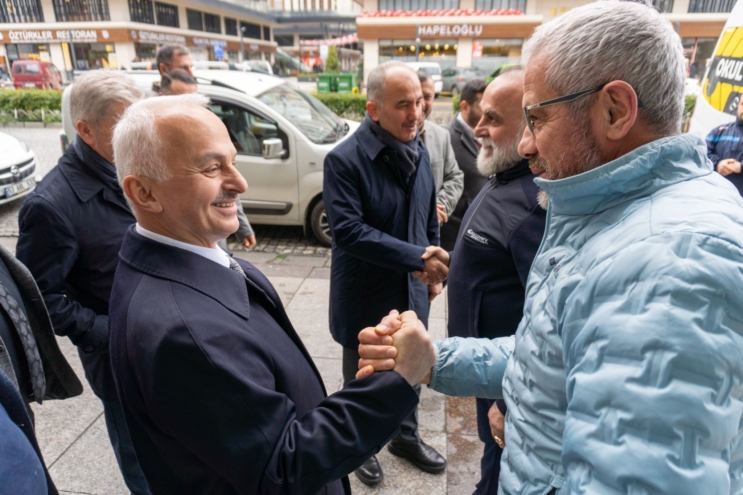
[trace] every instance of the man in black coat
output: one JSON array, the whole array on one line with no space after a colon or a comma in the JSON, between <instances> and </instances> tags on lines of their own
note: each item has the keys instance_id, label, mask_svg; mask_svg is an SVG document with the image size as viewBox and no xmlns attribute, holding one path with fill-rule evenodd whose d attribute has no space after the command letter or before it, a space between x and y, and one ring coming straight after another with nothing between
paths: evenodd
<instances>
[{"instance_id":1,"label":"man in black coat","mask_svg":"<svg viewBox=\"0 0 743 495\"><path fill-rule=\"evenodd\" d=\"M89 383L94 392L102 401L108 434L124 479L130 491L136 494L149 494L148 489L129 438L123 414L115 392L108 350L108 324L109 298L122 240L127 229L135 220L116 180L111 139L113 128L120 114L133 102L141 98L143 94L129 78L115 71L92 71L76 79L70 95L70 114L75 123L78 136L53 169L26 199L19 213L20 232L17 247L17 258L28 267L39 286L57 335L68 336L77 347Z\"/></svg>"},{"instance_id":2,"label":"man in black coat","mask_svg":"<svg viewBox=\"0 0 743 495\"><path fill-rule=\"evenodd\" d=\"M358 380L327 398L320 374L288 319L278 296L268 280L250 263L234 259L216 244L237 229L237 201L248 186L233 164L237 152L223 123L207 109L208 98L195 94L148 99L132 105L117 126L113 141L119 177L137 220L124 239L111 298L111 354L115 380L135 449L153 494L238 494L277 493L350 495L347 475L380 449L399 429L399 425L419 401L410 383L425 376L424 363L372 380ZM421 360L430 367L435 356Z\"/></svg>"},{"instance_id":3,"label":"man in black coat","mask_svg":"<svg viewBox=\"0 0 743 495\"><path fill-rule=\"evenodd\" d=\"M526 280L544 234L546 211L538 205L538 188L533 181L536 176L529 170L529 162L518 155L518 147L525 125L521 103L523 95L523 71L517 68L501 73L485 90L481 103L483 115L474 132L483 144L477 160L477 168L488 180L465 214L455 248L451 255L448 288L448 332L450 337L475 337L491 339L515 334L523 314ZM481 465L481 478L475 491L476 495L497 495L504 434L502 430L505 402L477 398L478 435L485 445Z\"/></svg>"},{"instance_id":4,"label":"man in black coat","mask_svg":"<svg viewBox=\"0 0 743 495\"><path fill-rule=\"evenodd\" d=\"M0 433L0 492L11 494L57 494L56 489L49 475L35 437L32 411L29 406L31 400L41 404L44 399L64 399L80 395L83 390L82 385L59 349L43 299L29 270L0 245Z\"/></svg>"},{"instance_id":5,"label":"man in black coat","mask_svg":"<svg viewBox=\"0 0 743 495\"><path fill-rule=\"evenodd\" d=\"M475 197L488 180L477 168L477 159L480 145L473 131L482 117L481 102L482 96L488 83L481 79L476 79L467 83L462 90L460 102L460 110L447 126L451 136L451 141L457 163L464 174L464 188L461 196L454 211L450 216L448 222L441 226L441 246L448 251L454 250L455 242L459 235L460 226L465 213Z\"/></svg>"},{"instance_id":6,"label":"man in black coat","mask_svg":"<svg viewBox=\"0 0 743 495\"><path fill-rule=\"evenodd\" d=\"M355 378L359 358L357 334L361 328L373 326L392 310L413 310L426 324L429 310L428 288L419 279L435 286L446 277L446 269L439 257L433 256L425 261L421 257L426 253L437 253L448 261L448 255L438 247L438 221L435 187L427 150L418 137L417 126L421 116L422 91L417 74L402 63L388 62L372 70L367 80L368 114L356 133L327 155L324 165L323 197L333 238L330 292L330 330L335 340L343 346L343 371L346 384ZM389 452L408 459L424 471L437 473L445 469L447 462L418 436L417 414L413 413L404 423L400 434L390 443ZM375 456L355 474L366 484L378 484L384 477Z\"/></svg>"}]
</instances>

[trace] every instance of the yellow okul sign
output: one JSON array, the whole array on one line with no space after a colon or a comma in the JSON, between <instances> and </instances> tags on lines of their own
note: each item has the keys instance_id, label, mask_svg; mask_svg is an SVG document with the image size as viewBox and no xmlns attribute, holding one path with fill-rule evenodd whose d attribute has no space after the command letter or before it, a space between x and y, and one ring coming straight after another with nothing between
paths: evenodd
<instances>
[{"instance_id":1,"label":"yellow okul sign","mask_svg":"<svg viewBox=\"0 0 743 495\"><path fill-rule=\"evenodd\" d=\"M737 105L743 91L743 27L729 27L723 34L720 40L707 77L704 82L702 94L709 104L716 109L732 115L736 115Z\"/></svg>"}]
</instances>

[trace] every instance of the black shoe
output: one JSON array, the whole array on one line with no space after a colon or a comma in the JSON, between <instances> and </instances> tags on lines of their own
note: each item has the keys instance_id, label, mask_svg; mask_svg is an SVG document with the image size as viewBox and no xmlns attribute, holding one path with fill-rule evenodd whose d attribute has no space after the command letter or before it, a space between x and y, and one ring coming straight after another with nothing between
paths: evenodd
<instances>
[{"instance_id":1,"label":"black shoe","mask_svg":"<svg viewBox=\"0 0 743 495\"><path fill-rule=\"evenodd\" d=\"M373 456L364 463L364 464L355 471L355 474L361 482L369 486L375 485L381 482L384 477L381 467L378 462L376 456Z\"/></svg>"},{"instance_id":2,"label":"black shoe","mask_svg":"<svg viewBox=\"0 0 743 495\"><path fill-rule=\"evenodd\" d=\"M396 456L404 458L408 460L421 470L430 473L439 473L445 470L448 462L433 448L424 443L422 440L418 443L395 442L393 439L388 445L389 452Z\"/></svg>"}]
</instances>

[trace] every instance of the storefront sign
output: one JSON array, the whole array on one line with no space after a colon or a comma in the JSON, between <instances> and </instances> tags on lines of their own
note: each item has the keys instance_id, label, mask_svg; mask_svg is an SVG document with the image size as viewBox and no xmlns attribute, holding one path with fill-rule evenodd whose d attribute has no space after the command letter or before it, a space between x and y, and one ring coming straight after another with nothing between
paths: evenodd
<instances>
[{"instance_id":1,"label":"storefront sign","mask_svg":"<svg viewBox=\"0 0 743 495\"><path fill-rule=\"evenodd\" d=\"M218 46L223 47L227 46L228 42L224 40L197 37L193 37L194 44L201 46L212 46L216 47Z\"/></svg>"},{"instance_id":2,"label":"storefront sign","mask_svg":"<svg viewBox=\"0 0 743 495\"><path fill-rule=\"evenodd\" d=\"M478 37L482 35L483 31L483 25L475 25L463 24L461 25L424 25L418 26L418 37L423 38L433 38L442 37L446 38L471 37Z\"/></svg>"},{"instance_id":3,"label":"storefront sign","mask_svg":"<svg viewBox=\"0 0 743 495\"><path fill-rule=\"evenodd\" d=\"M185 45L186 43L186 37L181 35L166 33L162 33L147 31L133 31L130 32L132 40L136 42L151 43L157 44L164 43L173 43Z\"/></svg>"},{"instance_id":4,"label":"storefront sign","mask_svg":"<svg viewBox=\"0 0 743 495\"><path fill-rule=\"evenodd\" d=\"M481 58L483 53L483 42L481 41L473 41L473 48L472 57L475 58Z\"/></svg>"},{"instance_id":5,"label":"storefront sign","mask_svg":"<svg viewBox=\"0 0 743 495\"><path fill-rule=\"evenodd\" d=\"M85 42L89 43L107 39L107 31L103 30L82 30L74 29L72 30L13 30L0 32L0 41L12 43L55 43L68 42L71 38L73 42Z\"/></svg>"}]
</instances>

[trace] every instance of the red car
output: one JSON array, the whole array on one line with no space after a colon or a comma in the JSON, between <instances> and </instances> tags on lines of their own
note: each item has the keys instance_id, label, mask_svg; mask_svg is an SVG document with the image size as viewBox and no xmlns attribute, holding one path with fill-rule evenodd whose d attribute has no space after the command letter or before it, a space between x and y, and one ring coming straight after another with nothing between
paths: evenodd
<instances>
[{"instance_id":1,"label":"red car","mask_svg":"<svg viewBox=\"0 0 743 495\"><path fill-rule=\"evenodd\" d=\"M34 60L18 60L13 63L11 72L15 89L29 88L48 89L55 89L60 90L62 86L62 76L53 63Z\"/></svg>"}]
</instances>

